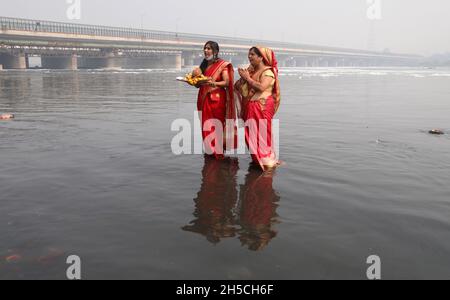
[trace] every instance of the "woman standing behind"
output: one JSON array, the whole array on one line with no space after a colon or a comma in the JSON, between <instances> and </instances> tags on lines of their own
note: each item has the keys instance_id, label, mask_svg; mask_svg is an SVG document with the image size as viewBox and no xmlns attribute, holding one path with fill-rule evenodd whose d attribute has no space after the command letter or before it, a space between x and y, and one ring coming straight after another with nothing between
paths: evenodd
<instances>
[{"instance_id":1,"label":"woman standing behind","mask_svg":"<svg viewBox=\"0 0 450 300\"><path fill-rule=\"evenodd\" d=\"M207 154L213 155L218 159L223 159L225 151L237 148L237 131L235 127L236 113L234 99L234 70L232 64L219 58L219 46L216 42L210 41L204 45L204 54L205 58L200 67L203 75L212 79L208 82L199 86L200 89L198 97L197 108L201 113L202 133L204 143ZM214 120L220 121L222 125L221 132L214 125Z\"/></svg>"},{"instance_id":2,"label":"woman standing behind","mask_svg":"<svg viewBox=\"0 0 450 300\"><path fill-rule=\"evenodd\" d=\"M251 66L249 69L239 69L239 73L241 78L235 85L240 101L242 112L241 116L246 123L246 142L252 156L253 161L261 166L264 171L276 167L279 163L276 157L272 141L272 121L274 116L278 110L280 103L280 88L278 76L278 67L274 52L270 49L262 47L252 47L249 52L249 59Z\"/></svg>"}]
</instances>

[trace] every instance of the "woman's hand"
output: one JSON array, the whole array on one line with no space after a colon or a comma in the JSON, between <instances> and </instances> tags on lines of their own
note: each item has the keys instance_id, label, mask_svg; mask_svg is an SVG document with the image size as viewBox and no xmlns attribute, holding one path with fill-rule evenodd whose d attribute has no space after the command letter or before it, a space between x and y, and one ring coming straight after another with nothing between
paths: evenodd
<instances>
[{"instance_id":1,"label":"woman's hand","mask_svg":"<svg viewBox=\"0 0 450 300\"><path fill-rule=\"evenodd\" d=\"M204 84L206 84L210 86L211 87L217 87L217 83L212 79L209 80L209 81Z\"/></svg>"},{"instance_id":2,"label":"woman's hand","mask_svg":"<svg viewBox=\"0 0 450 300\"><path fill-rule=\"evenodd\" d=\"M248 82L251 78L251 76L248 70L246 69L239 68L238 70L239 74L241 77L243 79Z\"/></svg>"},{"instance_id":3,"label":"woman's hand","mask_svg":"<svg viewBox=\"0 0 450 300\"><path fill-rule=\"evenodd\" d=\"M199 83L194 86L198 88L199 88L205 85L211 86L211 82L214 80L211 78L209 78L209 80L205 82L205 81Z\"/></svg>"}]
</instances>

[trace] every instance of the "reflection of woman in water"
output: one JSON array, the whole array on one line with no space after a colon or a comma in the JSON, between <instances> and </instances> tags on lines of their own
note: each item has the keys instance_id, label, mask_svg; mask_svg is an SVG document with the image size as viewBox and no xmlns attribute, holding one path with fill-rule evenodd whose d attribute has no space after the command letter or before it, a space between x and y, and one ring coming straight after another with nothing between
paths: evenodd
<instances>
[{"instance_id":1,"label":"reflection of woman in water","mask_svg":"<svg viewBox=\"0 0 450 300\"><path fill-rule=\"evenodd\" d=\"M242 244L247 246L251 251L259 251L266 247L269 243L277 234L272 227L277 221L277 217L276 211L280 198L273 189L273 180L274 172L263 172L250 167L249 172L246 177L245 184L241 186L240 195L239 222L241 228L239 231L239 238Z\"/></svg>"},{"instance_id":2,"label":"reflection of woman in water","mask_svg":"<svg viewBox=\"0 0 450 300\"><path fill-rule=\"evenodd\" d=\"M212 157L205 157L205 165L202 173L203 177L201 189L195 201L197 207L193 215L197 218L187 226L183 227L183 230L200 234L206 236L207 240L214 244L220 243L221 239L234 237L238 235L242 244L254 251L263 250L276 235L272 227L276 220L276 213L277 203L280 199L273 189L273 172L265 172L251 167L246 177L245 184L241 186L239 206L237 202L238 197L237 182L238 161L231 159L217 160Z\"/></svg>"},{"instance_id":3,"label":"reflection of woman in water","mask_svg":"<svg viewBox=\"0 0 450 300\"><path fill-rule=\"evenodd\" d=\"M192 221L190 225L183 227L183 230L198 233L204 235L210 242L215 244L219 243L222 238L234 237L236 234L235 219L233 215L233 210L237 202L238 193L237 190L237 172L239 168L237 160L229 159L221 160L217 160L213 157L205 156L205 163L202 174L203 179L201 189L198 194L198 197L194 200L196 204L196 209L194 213L196 220Z\"/></svg>"}]
</instances>

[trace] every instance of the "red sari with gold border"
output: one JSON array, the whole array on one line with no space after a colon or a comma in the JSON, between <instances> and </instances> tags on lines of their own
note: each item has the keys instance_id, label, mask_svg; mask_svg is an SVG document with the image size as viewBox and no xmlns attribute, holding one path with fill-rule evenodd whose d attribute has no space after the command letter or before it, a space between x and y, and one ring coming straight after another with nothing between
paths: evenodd
<instances>
[{"instance_id":1,"label":"red sari with gold border","mask_svg":"<svg viewBox=\"0 0 450 300\"><path fill-rule=\"evenodd\" d=\"M201 113L202 135L207 153L213 155L218 159L223 158L226 150L231 150L237 148L236 112L234 98L234 71L233 66L228 62L220 59L207 68L204 75L211 78L216 82L223 81L223 72L228 72L229 82L229 86L226 88L212 87L208 85L202 85L199 90L197 108ZM217 132L220 130L213 125L209 131L205 126L212 120L218 120L222 125L222 133Z\"/></svg>"}]
</instances>

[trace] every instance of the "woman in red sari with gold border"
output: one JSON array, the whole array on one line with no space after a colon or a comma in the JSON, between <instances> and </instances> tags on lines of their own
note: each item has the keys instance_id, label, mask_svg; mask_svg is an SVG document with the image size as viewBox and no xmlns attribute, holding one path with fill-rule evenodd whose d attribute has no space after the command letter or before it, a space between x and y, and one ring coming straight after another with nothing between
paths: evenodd
<instances>
[{"instance_id":1,"label":"woman in red sari with gold border","mask_svg":"<svg viewBox=\"0 0 450 300\"><path fill-rule=\"evenodd\" d=\"M198 96L197 108L201 115L202 133L206 154L213 155L218 159L223 159L226 150L236 149L237 145L237 129L235 125L236 115L234 96L234 70L232 65L218 57L219 51L219 46L216 42L210 41L205 44L204 51L205 58L200 67L204 76L212 78L209 82L198 86L200 88ZM216 128L220 126L213 121L219 121L223 128Z\"/></svg>"},{"instance_id":2,"label":"woman in red sari with gold border","mask_svg":"<svg viewBox=\"0 0 450 300\"><path fill-rule=\"evenodd\" d=\"M272 131L272 121L274 116L278 110L280 105L280 87L278 75L278 67L274 52L271 49L262 47L252 47L249 52L249 60L251 65L249 69L238 69L241 79L236 83L235 88L239 97L242 112L241 117L246 123L245 136L246 134L246 142L252 156L253 161L259 165L264 170L269 170L274 168L279 164L274 149Z\"/></svg>"}]
</instances>

